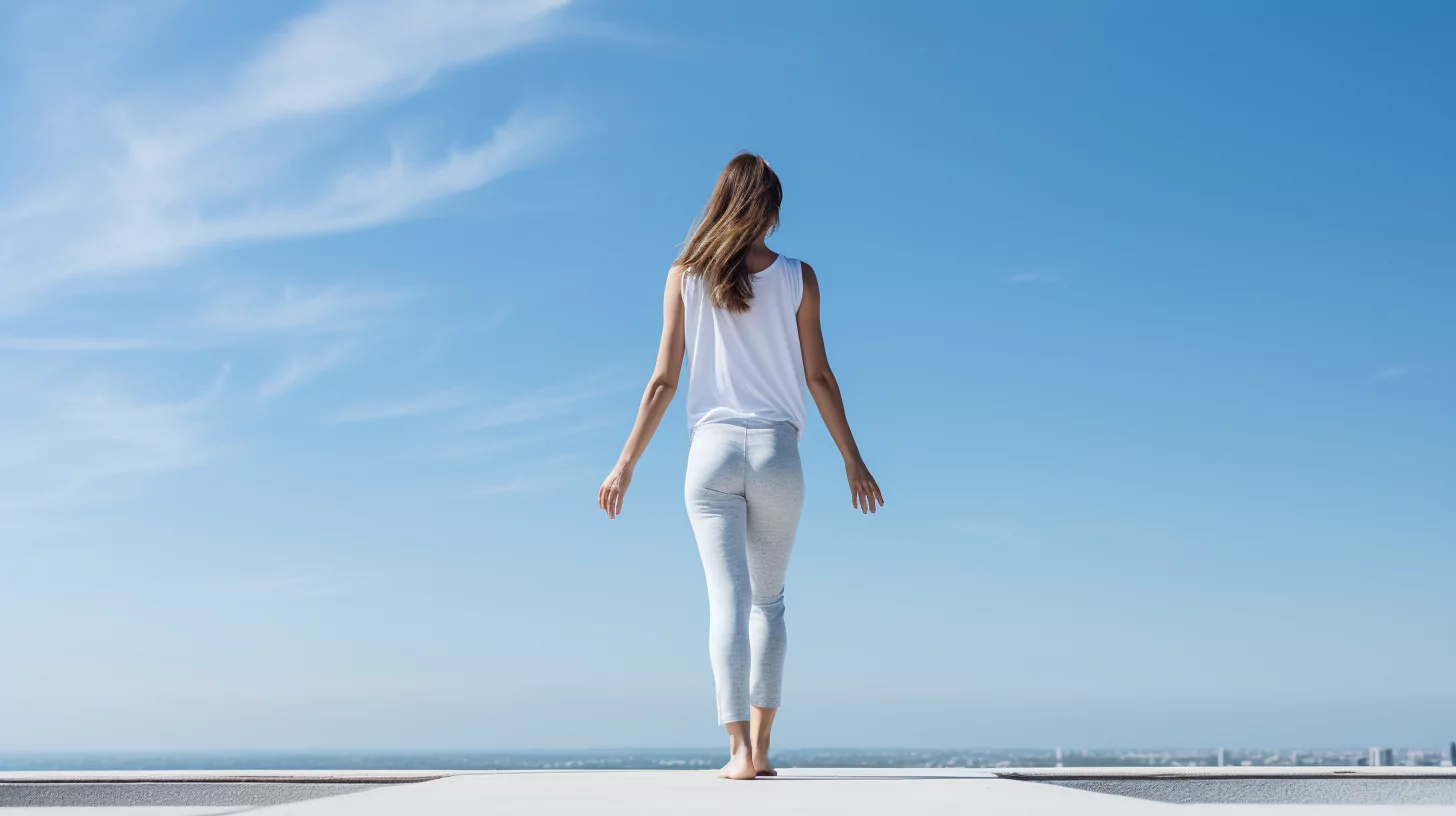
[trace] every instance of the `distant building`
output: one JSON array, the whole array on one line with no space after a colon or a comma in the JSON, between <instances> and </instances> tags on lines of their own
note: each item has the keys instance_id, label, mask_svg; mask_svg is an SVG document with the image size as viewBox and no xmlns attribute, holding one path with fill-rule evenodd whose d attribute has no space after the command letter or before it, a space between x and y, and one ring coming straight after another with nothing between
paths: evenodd
<instances>
[{"instance_id":1,"label":"distant building","mask_svg":"<svg viewBox=\"0 0 1456 816\"><path fill-rule=\"evenodd\" d=\"M1449 749L1449 760L1452 765L1456 767L1456 741L1451 741Z\"/></svg>"},{"instance_id":2,"label":"distant building","mask_svg":"<svg viewBox=\"0 0 1456 816\"><path fill-rule=\"evenodd\" d=\"M1217 766L1221 767L1225 766L1225 749L1221 747L1217 749ZM1456 751L1456 743L1453 743L1453 751Z\"/></svg>"},{"instance_id":3,"label":"distant building","mask_svg":"<svg viewBox=\"0 0 1456 816\"><path fill-rule=\"evenodd\" d=\"M1393 754L1393 749L1387 748L1371 747L1369 750L1369 765L1386 767L1394 765Z\"/></svg>"}]
</instances>

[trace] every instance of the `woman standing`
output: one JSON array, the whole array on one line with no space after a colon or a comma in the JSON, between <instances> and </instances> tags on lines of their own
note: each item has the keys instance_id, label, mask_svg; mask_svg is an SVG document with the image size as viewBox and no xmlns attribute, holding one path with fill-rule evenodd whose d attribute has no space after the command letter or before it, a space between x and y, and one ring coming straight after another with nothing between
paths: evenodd
<instances>
[{"instance_id":1,"label":"woman standing","mask_svg":"<svg viewBox=\"0 0 1456 816\"><path fill-rule=\"evenodd\" d=\"M769 250L764 241L778 227L782 190L778 177L762 157L742 152L729 162L668 276L663 305L663 328L656 366L620 459L599 489L599 506L613 519L620 513L632 473L676 391L685 353L689 364L687 410L690 439L684 497L706 574L710 608L709 648L716 690L718 722L728 730L731 759L719 775L736 780L776 774L768 760L771 726L778 708L785 651L784 580L803 501L803 483L798 447L806 417L803 393L807 387L844 459L853 507L869 514L884 504L881 492L861 458L847 421L839 388L828 364L820 324L819 286L811 266Z\"/></svg>"}]
</instances>

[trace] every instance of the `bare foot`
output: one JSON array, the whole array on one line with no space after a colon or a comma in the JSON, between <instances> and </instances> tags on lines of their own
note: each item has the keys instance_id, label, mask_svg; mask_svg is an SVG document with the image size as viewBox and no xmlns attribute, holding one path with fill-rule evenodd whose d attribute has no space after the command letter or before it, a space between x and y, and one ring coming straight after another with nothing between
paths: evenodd
<instances>
[{"instance_id":1,"label":"bare foot","mask_svg":"<svg viewBox=\"0 0 1456 816\"><path fill-rule=\"evenodd\" d=\"M746 748L733 754L732 758L721 770L717 777L738 780L745 780L754 779L757 775L751 754Z\"/></svg>"},{"instance_id":2,"label":"bare foot","mask_svg":"<svg viewBox=\"0 0 1456 816\"><path fill-rule=\"evenodd\" d=\"M757 776L776 776L777 772L773 767L766 752L764 753L755 753L753 756L753 763Z\"/></svg>"}]
</instances>

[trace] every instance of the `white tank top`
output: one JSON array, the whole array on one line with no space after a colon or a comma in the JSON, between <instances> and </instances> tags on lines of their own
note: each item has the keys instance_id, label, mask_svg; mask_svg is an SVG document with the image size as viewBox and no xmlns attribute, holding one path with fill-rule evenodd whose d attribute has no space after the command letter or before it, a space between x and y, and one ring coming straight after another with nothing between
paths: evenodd
<instances>
[{"instance_id":1,"label":"white tank top","mask_svg":"<svg viewBox=\"0 0 1456 816\"><path fill-rule=\"evenodd\" d=\"M803 291L801 262L781 255L767 268L753 275L753 296L745 313L732 313L715 307L701 277L682 275L682 291L685 313L685 353L689 368L687 403L688 427L725 418L757 418L792 423L801 439L806 421L805 397L806 383L796 318Z\"/></svg>"}]
</instances>

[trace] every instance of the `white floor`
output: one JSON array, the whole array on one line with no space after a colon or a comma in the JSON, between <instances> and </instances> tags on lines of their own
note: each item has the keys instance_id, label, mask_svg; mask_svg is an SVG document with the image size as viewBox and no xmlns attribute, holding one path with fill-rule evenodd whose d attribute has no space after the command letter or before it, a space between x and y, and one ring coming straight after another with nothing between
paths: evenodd
<instances>
[{"instance_id":1,"label":"white floor","mask_svg":"<svg viewBox=\"0 0 1456 816\"><path fill-rule=\"evenodd\" d=\"M1257 816L1261 814L1334 814L1338 816L1456 814L1456 806L1277 805L1223 804L1178 805L1001 778L987 771L952 769L784 769L780 777L741 782L716 779L712 771L588 771L452 772L430 781L393 785L327 798L266 807L212 807L0 808L0 816L195 816L240 813L280 816L373 816L405 814L409 816L607 814L733 814L853 816L857 814L903 814L913 816L1018 814L1056 816L1119 814L1220 814L1224 816ZM1177 772L1179 778L1209 778L1250 769L1206 769L1199 772ZM100 780L102 775L58 774L50 778ZM0 774L0 781L17 781L18 774ZM1309 777L1330 777L1329 770L1308 773ZM341 772L335 775L357 779L366 775ZM26 781L42 781L39 774L25 774ZM220 774L187 774L216 780ZM1161 769L1139 769L1144 775Z\"/></svg>"}]
</instances>

